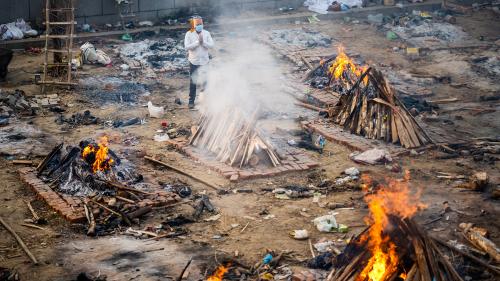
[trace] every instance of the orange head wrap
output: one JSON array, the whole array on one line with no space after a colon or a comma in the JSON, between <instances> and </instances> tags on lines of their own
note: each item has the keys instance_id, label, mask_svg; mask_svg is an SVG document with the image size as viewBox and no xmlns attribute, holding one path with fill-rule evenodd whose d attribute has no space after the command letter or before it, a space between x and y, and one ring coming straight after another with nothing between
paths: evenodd
<instances>
[{"instance_id":1,"label":"orange head wrap","mask_svg":"<svg viewBox=\"0 0 500 281\"><path fill-rule=\"evenodd\" d=\"M196 26L200 24L203 24L203 22L202 18L198 16L195 16L190 19L191 26L190 31L194 31Z\"/></svg>"}]
</instances>

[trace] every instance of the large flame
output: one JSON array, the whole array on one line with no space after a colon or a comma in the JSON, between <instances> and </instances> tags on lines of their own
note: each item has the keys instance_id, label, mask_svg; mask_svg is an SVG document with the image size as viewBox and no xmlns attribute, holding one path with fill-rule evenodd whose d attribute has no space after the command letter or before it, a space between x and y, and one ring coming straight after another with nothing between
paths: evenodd
<instances>
[{"instance_id":1,"label":"large flame","mask_svg":"<svg viewBox=\"0 0 500 281\"><path fill-rule=\"evenodd\" d=\"M225 274L229 269L229 264L228 266L220 265L215 271L212 275L207 278L207 281L222 281Z\"/></svg>"},{"instance_id":2,"label":"large flame","mask_svg":"<svg viewBox=\"0 0 500 281\"><path fill-rule=\"evenodd\" d=\"M409 174L407 171L403 180L390 180L387 187L379 186L377 192L365 196L370 212L370 217L366 218L366 222L371 226L367 234L362 238L367 240L367 245L372 255L366 266L355 281L382 281L386 280L395 273L398 267L399 260L396 250L396 246L390 239L390 237L384 234L384 230L389 226L389 219L388 215L394 215L403 218L410 217L426 205L419 203L419 193L411 194L409 188ZM372 183L368 179L368 184L363 187L367 188Z\"/></svg>"},{"instance_id":3,"label":"large flame","mask_svg":"<svg viewBox=\"0 0 500 281\"><path fill-rule=\"evenodd\" d=\"M352 72L356 77L360 77L367 68L366 66L360 66L356 65L352 59L344 53L344 47L340 44L338 48L338 53L334 62L329 66L329 72L333 79L341 81L345 85L351 85L356 81L347 81L347 80L344 74L347 70L348 71ZM365 77L363 80L364 84L367 84L369 78Z\"/></svg>"},{"instance_id":4,"label":"large flame","mask_svg":"<svg viewBox=\"0 0 500 281\"><path fill-rule=\"evenodd\" d=\"M92 159L91 167L93 172L95 173L98 171L105 171L111 168L111 166L113 163L113 159L110 158L108 154L108 139L105 135L99 139L97 147L91 144L87 145L82 152L82 157L87 160L88 159Z\"/></svg>"}]
</instances>

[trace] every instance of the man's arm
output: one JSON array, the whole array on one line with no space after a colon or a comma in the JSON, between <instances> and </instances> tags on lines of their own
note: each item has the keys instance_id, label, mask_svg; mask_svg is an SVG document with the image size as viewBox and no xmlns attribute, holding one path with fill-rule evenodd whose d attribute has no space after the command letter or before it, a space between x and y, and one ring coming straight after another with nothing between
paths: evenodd
<instances>
[{"instance_id":1,"label":"man's arm","mask_svg":"<svg viewBox=\"0 0 500 281\"><path fill-rule=\"evenodd\" d=\"M203 41L203 46L210 49L213 48L214 44L213 40L209 32L207 30L206 35L207 33L206 40Z\"/></svg>"},{"instance_id":2,"label":"man's arm","mask_svg":"<svg viewBox=\"0 0 500 281\"><path fill-rule=\"evenodd\" d=\"M190 36L190 34L188 31L185 36L184 45L186 50L192 50L199 46L199 42L197 38L194 36Z\"/></svg>"}]
</instances>

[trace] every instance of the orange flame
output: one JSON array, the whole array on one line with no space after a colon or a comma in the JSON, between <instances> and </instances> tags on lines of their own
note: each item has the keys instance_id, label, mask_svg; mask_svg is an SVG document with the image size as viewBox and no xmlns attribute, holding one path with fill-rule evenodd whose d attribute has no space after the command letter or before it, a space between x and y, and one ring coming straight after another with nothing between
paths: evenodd
<instances>
[{"instance_id":1,"label":"orange flame","mask_svg":"<svg viewBox=\"0 0 500 281\"><path fill-rule=\"evenodd\" d=\"M365 196L370 212L370 217L366 219L367 224L371 225L370 229L363 239L367 239L368 247L372 255L366 266L355 281L369 280L367 281L381 281L385 280L397 271L399 261L396 249L396 245L390 241L390 237L384 234L384 230L389 226L389 219L388 215L395 215L401 218L407 218L413 216L417 211L426 206L418 202L419 194L410 194L409 187L409 174L407 171L403 180L391 180L386 188L379 185L379 189L376 193Z\"/></svg>"},{"instance_id":2,"label":"orange flame","mask_svg":"<svg viewBox=\"0 0 500 281\"><path fill-rule=\"evenodd\" d=\"M349 69L356 77L360 77L367 68L366 66L357 66L350 57L345 54L343 45L339 45L338 50L338 54L334 62L330 65L329 69L329 73L332 75L335 80L339 80L345 84L350 83L354 83L354 81L348 81L343 77L343 73ZM365 85L368 83L368 77L364 77L363 81Z\"/></svg>"},{"instance_id":3,"label":"orange flame","mask_svg":"<svg viewBox=\"0 0 500 281\"><path fill-rule=\"evenodd\" d=\"M95 174L97 171L105 171L111 168L113 161L108 155L108 137L104 136L100 138L97 148L91 144L87 145L82 152L82 158L87 159L92 153L95 159L92 164L92 170Z\"/></svg>"},{"instance_id":4,"label":"orange flame","mask_svg":"<svg viewBox=\"0 0 500 281\"><path fill-rule=\"evenodd\" d=\"M228 266L220 265L215 271L213 275L208 277L207 280L208 281L222 281L225 274L226 273L227 273L229 269L229 264Z\"/></svg>"}]
</instances>

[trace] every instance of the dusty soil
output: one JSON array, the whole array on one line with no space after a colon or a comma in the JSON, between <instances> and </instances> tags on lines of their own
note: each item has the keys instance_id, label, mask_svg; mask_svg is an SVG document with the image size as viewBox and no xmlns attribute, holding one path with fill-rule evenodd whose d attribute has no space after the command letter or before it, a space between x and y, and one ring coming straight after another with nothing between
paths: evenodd
<instances>
[{"instance_id":1,"label":"dusty soil","mask_svg":"<svg viewBox=\"0 0 500 281\"><path fill-rule=\"evenodd\" d=\"M395 173L383 166L359 166L349 160L349 149L328 142L323 153L308 152L309 156L322 164L318 169L269 178L243 181L234 185L201 164L152 140L155 132L160 126L160 120L147 117L147 109L143 106L148 100L167 107L166 120L188 128L195 122L198 112L187 110L186 105L177 106L174 102L175 97L187 100L188 77L180 74L165 74L154 80L148 80L137 75L132 79L147 84L151 95L140 99L137 105L98 104L83 97L79 89L69 91L58 89L51 90L61 96L67 115L88 109L96 116L105 119L140 117L146 120L146 124L116 129L95 125L66 129L54 122L55 114L48 111L33 118L20 120L31 122L56 138L69 143L106 134L110 137L110 147L134 163L149 182L155 183L182 180L191 185L195 193L206 192L222 215L217 222L199 222L188 225L189 234L178 238L147 242L117 233L113 236L93 238L84 235L85 225L70 225L52 211L19 181L15 166L10 163L11 158L0 159L0 214L18 233L41 262L35 267L4 228L0 228L0 266L17 269L22 280L73 280L80 271L107 275L109 280L164 280L168 276L176 278L189 257L195 257L188 280L196 280L205 275L206 264L213 264L219 255L238 253L240 259L250 265L260 260L268 248L277 251L292 250L296 257L286 262L294 267L304 266L299 261L310 257L308 242L291 239L289 233L296 229L307 229L313 242L325 237L333 240L346 239L363 230L367 209L360 190L333 190L314 204L312 198L280 200L261 189L280 187L287 184L317 184L323 179L335 179L345 169L355 165L375 179L383 182L387 178L402 178L402 173ZM437 159L439 151L428 151L418 156L405 156L395 159L404 169L411 172L413 188L422 190L421 200L428 206L417 217L417 221L424 223L431 221L442 209L444 202L448 202L453 210L447 218L423 226L432 233L447 239L459 239L458 224L462 222L472 222L489 230L493 241L500 243L498 216L500 209L498 202L489 198L489 194L453 188L453 182L436 179L436 171L468 175L477 170L488 172L493 186L499 183L498 165L472 161L471 157L446 160ZM323 22L313 27L335 38L349 49L374 64L389 66L396 70L413 68L451 76L453 82L469 84L468 88L437 84L431 86L433 93L432 99L459 98L456 103L442 105L442 111L472 103L480 106L478 96L498 94L499 89L498 80L493 82L477 75L473 70L462 68L460 62L467 61L477 51L447 51L443 53L433 53L416 61L392 49L402 43L386 39L385 34L366 24L347 24L340 22ZM454 119L451 125L431 124L455 137L466 138L498 135L500 124L498 112L474 116L458 109L447 118L463 114L463 119ZM22 89L29 95L39 94L39 87L33 84L34 65L42 63L42 56L16 52L7 83L1 85L2 90ZM353 203L353 209L338 209L337 221L351 227L348 234L322 233L316 230L311 220L330 211L325 205L332 202L341 203ZM475 36L484 34L486 42L496 40L500 35L500 30L493 28L498 19L492 15L475 14L467 17L458 17L458 24ZM148 163L143 159L143 155L154 155L227 190L252 189L252 193L231 192L221 195L204 185L166 169ZM147 216L137 228L159 225L169 214L183 213L188 214L194 210L189 204L169 209L159 210ZM119 59L114 57L114 67L108 68L85 66L77 75L81 78L119 75ZM43 231L19 225L31 216L26 204L29 200L33 203L35 210L48 221ZM290 120L274 122L275 126L299 126L291 121L298 115L310 116L312 112L297 108ZM111 53L118 41L102 39L96 45ZM282 62L281 66L286 78L295 68L287 62ZM228 38L214 38L221 47ZM136 138L137 144L127 144L126 139ZM498 109L498 101L493 101L493 108ZM273 218L266 219L264 214L272 214Z\"/></svg>"}]
</instances>

